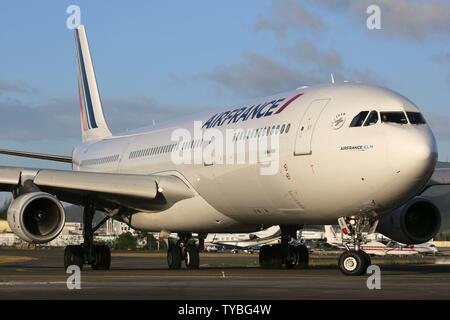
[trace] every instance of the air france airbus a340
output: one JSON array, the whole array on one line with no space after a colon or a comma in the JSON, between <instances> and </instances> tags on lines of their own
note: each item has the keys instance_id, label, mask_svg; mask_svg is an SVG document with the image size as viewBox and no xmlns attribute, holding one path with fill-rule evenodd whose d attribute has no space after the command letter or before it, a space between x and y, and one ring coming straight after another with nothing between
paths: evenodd
<instances>
[{"instance_id":1,"label":"air france airbus a340","mask_svg":"<svg viewBox=\"0 0 450 320\"><path fill-rule=\"evenodd\" d=\"M12 230L23 240L34 243L45 243L58 236L65 224L65 212L61 201L83 206L84 245L66 247L64 265L91 265L93 269L110 269L111 258L109 246L94 244L93 237L96 230L108 219L123 221L136 230L159 232L164 237L177 232L178 238L169 240L167 258L169 269L179 269L184 261L188 269L199 269L199 252L208 233L254 232L275 225L281 225L281 243L262 247L260 251L260 265L265 268L284 268L305 267L308 263L307 247L294 245L297 231L307 224L338 224L352 239L339 261L340 270L346 275L362 275L370 263L370 257L359 248L365 241L363 232L379 232L396 241L407 244L423 243L434 237L440 228L441 214L436 205L421 194L429 185L448 184L450 175L447 171L434 171L437 159L437 151L434 136L416 105L406 98L387 89L359 84L334 84L303 88L187 119L115 135L111 134L104 117L85 30L81 25L76 31L81 121L83 144L74 148L72 157L3 150L3 154L72 163L72 171L0 167L0 190L12 192L14 198L7 215ZM225 140L233 142L242 148L223 147L226 152L213 151L211 157L182 161L187 154L193 157ZM105 212L107 216L97 225L92 224L96 209ZM245 157L245 162L233 163L227 160ZM234 132L231 139L225 138L229 132ZM255 144L259 152L253 157Z\"/></svg>"}]
</instances>

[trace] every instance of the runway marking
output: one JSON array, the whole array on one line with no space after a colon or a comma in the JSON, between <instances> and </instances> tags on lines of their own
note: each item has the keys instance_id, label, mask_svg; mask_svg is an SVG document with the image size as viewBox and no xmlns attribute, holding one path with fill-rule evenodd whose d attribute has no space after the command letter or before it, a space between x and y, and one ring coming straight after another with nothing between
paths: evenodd
<instances>
[{"instance_id":1,"label":"runway marking","mask_svg":"<svg viewBox=\"0 0 450 320\"><path fill-rule=\"evenodd\" d=\"M34 261L39 260L36 258L24 256L0 256L0 264L3 264L20 263Z\"/></svg>"},{"instance_id":2,"label":"runway marking","mask_svg":"<svg viewBox=\"0 0 450 320\"><path fill-rule=\"evenodd\" d=\"M51 281L47 282L43 281L35 282L28 282L14 281L10 281L8 282L0 282L0 287L3 286L19 286L42 285L53 285L66 284L66 281Z\"/></svg>"}]
</instances>

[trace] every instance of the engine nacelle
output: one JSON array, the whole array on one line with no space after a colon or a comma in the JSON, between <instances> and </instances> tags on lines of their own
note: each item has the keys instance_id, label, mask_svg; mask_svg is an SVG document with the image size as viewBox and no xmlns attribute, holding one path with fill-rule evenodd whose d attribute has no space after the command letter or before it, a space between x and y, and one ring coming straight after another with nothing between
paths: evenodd
<instances>
[{"instance_id":1,"label":"engine nacelle","mask_svg":"<svg viewBox=\"0 0 450 320\"><path fill-rule=\"evenodd\" d=\"M11 204L7 213L7 217L8 223L12 231L18 236L25 241L38 244L42 243L46 243L54 239L60 234L64 227L65 221L65 213L64 208L57 198L47 193L41 192L35 192L18 196Z\"/></svg>"},{"instance_id":2,"label":"engine nacelle","mask_svg":"<svg viewBox=\"0 0 450 320\"><path fill-rule=\"evenodd\" d=\"M441 224L441 215L439 210L429 199L421 197L416 197L401 207L388 214L382 216L377 227L377 231L395 241L406 244L419 244L424 243L432 239L439 232Z\"/></svg>"}]
</instances>

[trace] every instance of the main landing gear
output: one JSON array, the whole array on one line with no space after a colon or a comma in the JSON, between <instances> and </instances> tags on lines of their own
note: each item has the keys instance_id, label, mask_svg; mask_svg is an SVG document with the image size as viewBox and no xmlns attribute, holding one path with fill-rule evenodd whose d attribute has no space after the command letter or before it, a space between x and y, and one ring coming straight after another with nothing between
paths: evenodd
<instances>
[{"instance_id":1,"label":"main landing gear","mask_svg":"<svg viewBox=\"0 0 450 320\"><path fill-rule=\"evenodd\" d=\"M181 269L182 264L183 260L187 269L199 269L200 260L199 255L199 248L196 244L194 239L192 239L192 234L187 233L185 234L179 234L180 239L174 240L169 239L167 258L169 269Z\"/></svg>"},{"instance_id":2,"label":"main landing gear","mask_svg":"<svg viewBox=\"0 0 450 320\"><path fill-rule=\"evenodd\" d=\"M297 227L285 226L281 226L281 243L273 245L266 245L261 247L259 255L259 262L261 267L267 269L281 269L283 266L287 269L292 269L296 267L301 268L307 268L309 261L309 253L307 247L303 245L297 245L291 244L292 240L297 240Z\"/></svg>"},{"instance_id":3,"label":"main landing gear","mask_svg":"<svg viewBox=\"0 0 450 320\"><path fill-rule=\"evenodd\" d=\"M110 248L106 245L97 245L93 243L93 238L94 234L109 218L107 215L99 224L94 227L92 225L94 215L96 210L95 205L92 201L88 201L84 207L83 218L83 233L84 243L81 245L70 245L66 247L64 254L64 266L66 270L70 265L75 265L82 269L84 265L91 265L93 270L109 270L111 263L111 255Z\"/></svg>"},{"instance_id":4,"label":"main landing gear","mask_svg":"<svg viewBox=\"0 0 450 320\"><path fill-rule=\"evenodd\" d=\"M362 246L365 241L362 232L365 227L370 226L370 220L366 218L361 218L353 217L351 218L340 218L338 221L343 234L351 236L351 239L346 241L343 238L343 241L347 251L342 254L339 259L338 266L342 273L350 276L366 274L367 269L371 264L371 258L366 252L362 250Z\"/></svg>"}]
</instances>

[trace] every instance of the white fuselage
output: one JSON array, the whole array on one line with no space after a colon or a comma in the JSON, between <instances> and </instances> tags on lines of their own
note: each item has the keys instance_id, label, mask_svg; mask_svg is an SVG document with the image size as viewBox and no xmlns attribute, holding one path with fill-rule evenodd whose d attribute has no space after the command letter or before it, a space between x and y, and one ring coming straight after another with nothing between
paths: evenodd
<instances>
[{"instance_id":1,"label":"white fuselage","mask_svg":"<svg viewBox=\"0 0 450 320\"><path fill-rule=\"evenodd\" d=\"M386 89L355 84L344 84L313 87L250 102L241 107L228 108L222 112L197 116L183 121L127 133L77 147L73 152L74 170L97 172L115 172L133 174L167 174L179 176L194 191L195 197L179 202L163 212L139 212L132 215L130 225L137 229L152 231L191 232L252 232L262 225L334 224L339 217L357 215L380 215L399 207L419 192L431 177L437 158L436 142L428 125L385 123L380 120L371 126L350 127L351 120L362 111L393 112L419 112L418 108L406 98ZM244 129L245 133L240 141L247 143L244 154L249 159L251 151L249 143L263 138L269 127L279 140L279 148L266 147L265 153L277 153L276 157L238 164L221 164L228 159L203 160L193 164L178 164L173 162L173 153L183 148L184 140L179 144L173 140L174 130L186 129L193 137L186 150L190 151L207 147L210 141L205 137L194 136L194 120L201 121L206 126L202 129L203 135L216 129L225 135L227 129ZM276 166L275 173L262 174L261 168ZM234 152L225 154L224 158L240 156ZM253 113L259 104L260 109Z\"/></svg>"}]
</instances>

